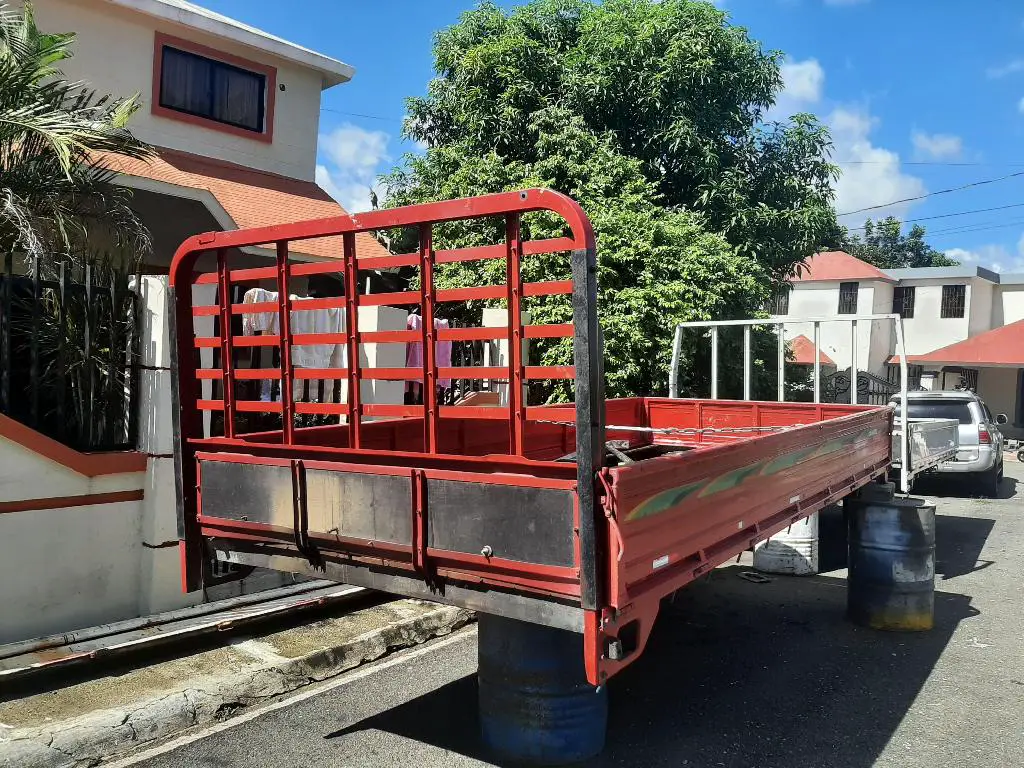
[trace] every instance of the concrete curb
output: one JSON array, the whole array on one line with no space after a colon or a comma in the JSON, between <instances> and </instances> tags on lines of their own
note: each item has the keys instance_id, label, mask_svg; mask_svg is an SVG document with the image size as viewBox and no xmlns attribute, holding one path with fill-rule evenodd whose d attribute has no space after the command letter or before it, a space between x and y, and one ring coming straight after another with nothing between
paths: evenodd
<instances>
[{"instance_id":1,"label":"concrete curb","mask_svg":"<svg viewBox=\"0 0 1024 768\"><path fill-rule=\"evenodd\" d=\"M472 611L445 606L434 606L430 611L397 621L349 639L338 645L317 650L295 658L271 657L265 666L254 670L191 680L188 688L137 702L126 708L95 711L66 721L49 723L45 727L0 729L0 768L89 768L147 743L166 738L192 726L225 719L271 698L335 676L400 649L410 647L453 632L474 620Z\"/></svg>"}]
</instances>

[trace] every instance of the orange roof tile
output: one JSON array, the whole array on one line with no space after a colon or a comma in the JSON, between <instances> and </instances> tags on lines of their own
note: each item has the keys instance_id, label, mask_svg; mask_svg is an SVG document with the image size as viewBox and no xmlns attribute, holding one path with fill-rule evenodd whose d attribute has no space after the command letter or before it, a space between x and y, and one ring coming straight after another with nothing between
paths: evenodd
<instances>
[{"instance_id":1,"label":"orange roof tile","mask_svg":"<svg viewBox=\"0 0 1024 768\"><path fill-rule=\"evenodd\" d=\"M914 364L947 364L984 367L989 366L1024 367L1024 319L994 329L922 355L907 355L908 362ZM895 355L888 360L892 363L899 363L899 356Z\"/></svg>"},{"instance_id":2,"label":"orange roof tile","mask_svg":"<svg viewBox=\"0 0 1024 768\"><path fill-rule=\"evenodd\" d=\"M831 251L815 254L798 265L796 274L791 278L792 282L876 280L891 282L896 282L878 268L843 251Z\"/></svg>"},{"instance_id":3,"label":"orange roof tile","mask_svg":"<svg viewBox=\"0 0 1024 768\"><path fill-rule=\"evenodd\" d=\"M797 335L790 343L790 349L793 354L793 362L800 364L814 365L815 347L812 341L804 335ZM835 362L826 354L819 350L818 353L819 360L822 365L835 365Z\"/></svg>"},{"instance_id":4,"label":"orange roof tile","mask_svg":"<svg viewBox=\"0 0 1024 768\"><path fill-rule=\"evenodd\" d=\"M138 160L117 155L104 155L103 160L113 170L125 175L148 179L188 188L205 190L214 196L237 227L242 229L336 216L347 212L314 182L303 181L166 148L158 148L158 154L150 160ZM340 236L306 241L293 245L295 252L322 258L342 258L342 245ZM387 256L387 251L370 233L358 233L357 238L357 253L361 256Z\"/></svg>"}]
</instances>

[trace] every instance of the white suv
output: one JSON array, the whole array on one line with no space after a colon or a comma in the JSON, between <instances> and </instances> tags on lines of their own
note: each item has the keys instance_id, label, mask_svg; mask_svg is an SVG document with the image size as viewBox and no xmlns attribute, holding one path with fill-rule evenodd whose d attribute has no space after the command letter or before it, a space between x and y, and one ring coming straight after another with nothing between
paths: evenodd
<instances>
[{"instance_id":1,"label":"white suv","mask_svg":"<svg viewBox=\"0 0 1024 768\"><path fill-rule=\"evenodd\" d=\"M909 418L934 418L955 419L959 420L959 446L955 459L940 464L934 471L943 474L969 474L979 481L981 493L992 498L997 495L1003 475L1003 456L1004 438L997 426L1007 423L1007 416L1000 414L994 418L982 399L971 391L922 391L908 393ZM891 401L900 416L900 399L897 395Z\"/></svg>"}]
</instances>

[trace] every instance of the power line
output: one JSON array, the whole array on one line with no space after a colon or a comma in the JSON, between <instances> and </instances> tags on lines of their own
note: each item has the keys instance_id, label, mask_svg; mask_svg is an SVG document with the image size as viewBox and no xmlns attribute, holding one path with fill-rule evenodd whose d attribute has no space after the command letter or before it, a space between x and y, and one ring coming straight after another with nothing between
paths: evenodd
<instances>
[{"instance_id":1,"label":"power line","mask_svg":"<svg viewBox=\"0 0 1024 768\"><path fill-rule=\"evenodd\" d=\"M999 177L981 180L920 195L862 208L838 214L840 216L846 216L859 213L886 208L894 205L921 200L939 195L960 191L1017 177L1024 176L1024 170Z\"/></svg>"},{"instance_id":2,"label":"power line","mask_svg":"<svg viewBox=\"0 0 1024 768\"><path fill-rule=\"evenodd\" d=\"M401 122L403 118L393 118L346 111L336 109L327 107L320 107L321 111L331 112L338 114L356 117L367 119L371 119L389 122Z\"/></svg>"},{"instance_id":3,"label":"power line","mask_svg":"<svg viewBox=\"0 0 1024 768\"><path fill-rule=\"evenodd\" d=\"M901 224L949 218L954 217L1009 209L1013 208L1024 207L1024 202L1006 205L986 208L982 208L924 217L918 217L899 220ZM856 231L866 229L866 225L855 227L848 227L847 231Z\"/></svg>"}]
</instances>

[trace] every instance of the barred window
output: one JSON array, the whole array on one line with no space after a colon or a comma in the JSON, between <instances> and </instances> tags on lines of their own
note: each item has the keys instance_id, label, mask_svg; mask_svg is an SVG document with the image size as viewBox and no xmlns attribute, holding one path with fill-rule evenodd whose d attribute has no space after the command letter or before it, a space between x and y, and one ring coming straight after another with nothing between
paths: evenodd
<instances>
[{"instance_id":1,"label":"barred window","mask_svg":"<svg viewBox=\"0 0 1024 768\"><path fill-rule=\"evenodd\" d=\"M966 285L947 285L942 287L941 307L940 318L963 318L965 315L966 303Z\"/></svg>"},{"instance_id":2,"label":"barred window","mask_svg":"<svg viewBox=\"0 0 1024 768\"><path fill-rule=\"evenodd\" d=\"M896 287L894 290L892 312L899 315L903 318L914 318L915 296L915 287Z\"/></svg>"},{"instance_id":3,"label":"barred window","mask_svg":"<svg viewBox=\"0 0 1024 768\"><path fill-rule=\"evenodd\" d=\"M856 314L857 310L857 302L859 286L859 282L840 282L838 314Z\"/></svg>"}]
</instances>

